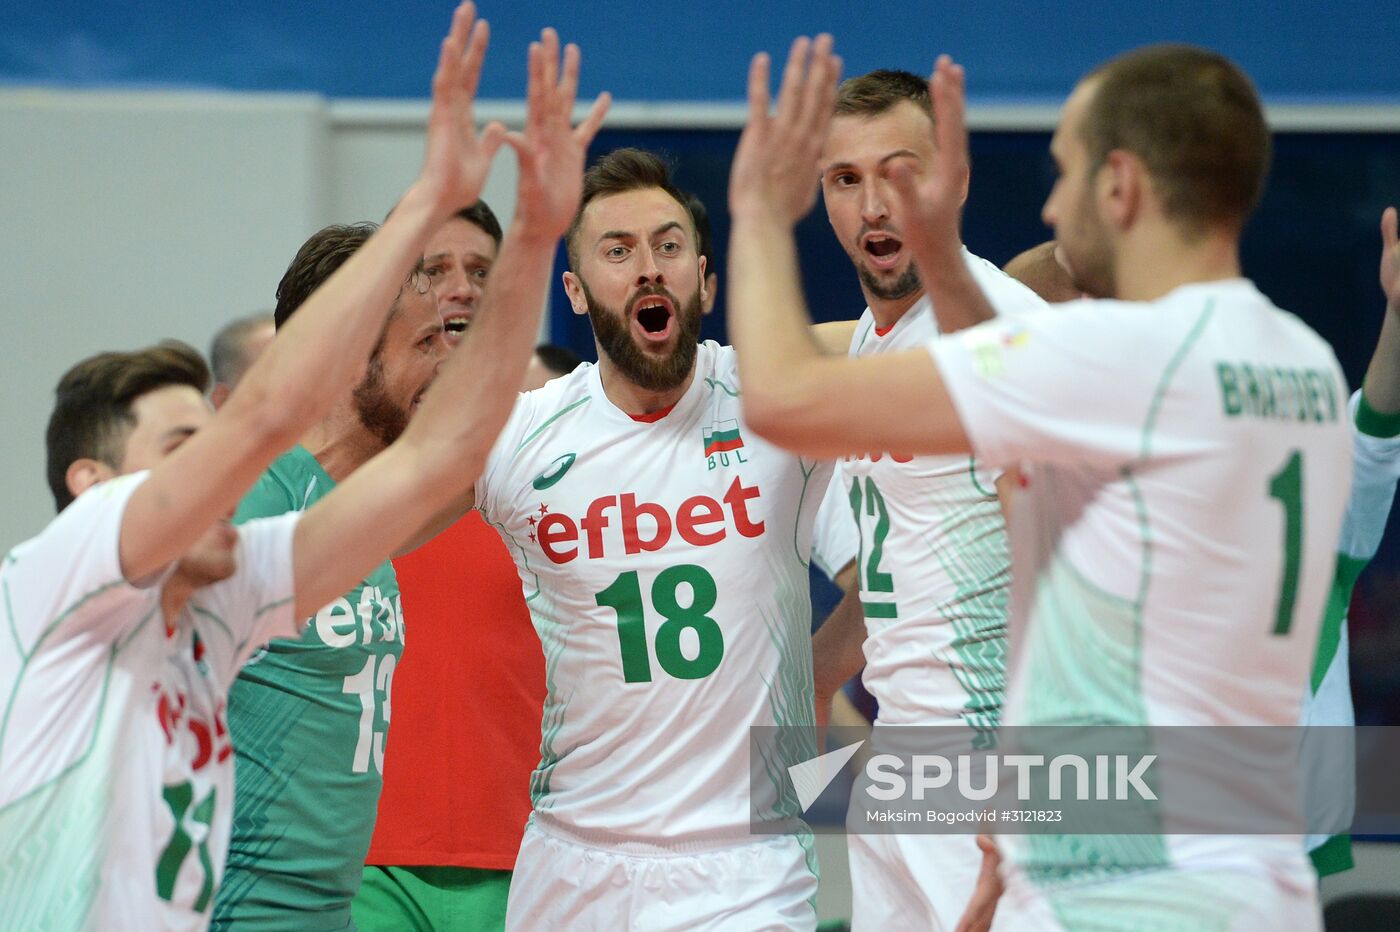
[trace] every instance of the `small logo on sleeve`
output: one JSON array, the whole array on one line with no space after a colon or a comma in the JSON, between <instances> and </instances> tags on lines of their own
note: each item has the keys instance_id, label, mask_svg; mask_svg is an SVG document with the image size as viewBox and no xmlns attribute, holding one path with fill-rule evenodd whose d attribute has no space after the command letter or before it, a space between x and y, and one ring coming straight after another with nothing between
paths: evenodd
<instances>
[{"instance_id":1,"label":"small logo on sleeve","mask_svg":"<svg viewBox=\"0 0 1400 932\"><path fill-rule=\"evenodd\" d=\"M738 420L732 418L719 421L711 427L702 429L703 448L708 470L712 470L720 466L728 466L735 462L748 463L742 451L745 445L740 432Z\"/></svg>"}]
</instances>

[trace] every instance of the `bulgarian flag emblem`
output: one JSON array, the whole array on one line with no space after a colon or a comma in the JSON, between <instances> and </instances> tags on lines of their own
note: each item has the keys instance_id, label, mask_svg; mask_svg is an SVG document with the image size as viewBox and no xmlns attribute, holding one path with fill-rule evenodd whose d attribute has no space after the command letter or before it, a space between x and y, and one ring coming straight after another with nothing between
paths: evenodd
<instances>
[{"instance_id":1,"label":"bulgarian flag emblem","mask_svg":"<svg viewBox=\"0 0 1400 932\"><path fill-rule=\"evenodd\" d=\"M704 442L704 456L707 458L717 453L730 452L744 447L744 442L741 436L737 419L730 419L719 422L711 428L701 428Z\"/></svg>"}]
</instances>

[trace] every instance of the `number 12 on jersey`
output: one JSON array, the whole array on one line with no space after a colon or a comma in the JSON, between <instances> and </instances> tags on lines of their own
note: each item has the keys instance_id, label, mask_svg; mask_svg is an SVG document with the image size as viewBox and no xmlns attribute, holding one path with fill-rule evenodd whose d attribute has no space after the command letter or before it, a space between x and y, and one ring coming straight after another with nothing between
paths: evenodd
<instances>
[{"instance_id":1,"label":"number 12 on jersey","mask_svg":"<svg viewBox=\"0 0 1400 932\"><path fill-rule=\"evenodd\" d=\"M708 571L698 565L678 564L660 572L651 586L651 605L665 620L655 632L655 658L665 672L678 679L701 679L715 671L722 659L724 651L723 634L718 624L709 614L717 603L717 585ZM646 614L638 572L630 571L621 574L605 589L595 595L596 604L617 612L619 645L625 682L652 682L651 654L646 635ZM686 657L681 644L682 634L689 629L694 632L698 647L694 657ZM687 606L680 605L678 590L683 582L690 588L691 597Z\"/></svg>"}]
</instances>

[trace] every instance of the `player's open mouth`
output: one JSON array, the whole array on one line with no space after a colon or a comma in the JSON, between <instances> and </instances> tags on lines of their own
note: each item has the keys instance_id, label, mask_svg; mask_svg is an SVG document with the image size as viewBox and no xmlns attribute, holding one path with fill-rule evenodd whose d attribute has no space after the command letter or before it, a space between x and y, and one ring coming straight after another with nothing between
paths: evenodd
<instances>
[{"instance_id":1,"label":"player's open mouth","mask_svg":"<svg viewBox=\"0 0 1400 932\"><path fill-rule=\"evenodd\" d=\"M873 232L866 235L863 239L861 245L872 266L881 270L892 269L897 265L902 253L902 241L896 237L884 232Z\"/></svg>"},{"instance_id":2,"label":"player's open mouth","mask_svg":"<svg viewBox=\"0 0 1400 932\"><path fill-rule=\"evenodd\" d=\"M455 345L461 341L471 322L471 315L465 312L455 312L443 315L444 331L448 344Z\"/></svg>"},{"instance_id":3,"label":"player's open mouth","mask_svg":"<svg viewBox=\"0 0 1400 932\"><path fill-rule=\"evenodd\" d=\"M655 343L664 343L671 335L674 310L669 300L659 294L639 299L635 304L633 317L636 330L644 341Z\"/></svg>"}]
</instances>

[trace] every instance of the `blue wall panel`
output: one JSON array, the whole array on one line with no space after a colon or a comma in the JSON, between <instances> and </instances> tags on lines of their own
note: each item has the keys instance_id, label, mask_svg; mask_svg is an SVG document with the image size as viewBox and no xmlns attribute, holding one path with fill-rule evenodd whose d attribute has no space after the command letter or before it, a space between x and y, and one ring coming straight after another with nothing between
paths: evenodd
<instances>
[{"instance_id":1,"label":"blue wall panel","mask_svg":"<svg viewBox=\"0 0 1400 932\"><path fill-rule=\"evenodd\" d=\"M852 73L893 65L925 73L936 53L948 51L967 63L973 97L1059 100L1087 69L1120 50L1147 42L1173 40L1212 45L1239 59L1271 99L1400 99L1400 79L1394 67L1397 32L1393 6L1350 0L1274 2L1258 0L1159 2L953 2L859 3L848 0L774 0L758 3L723 0L674 4L617 0L505 3L483 0L483 12L493 21L495 51L483 81L483 97L518 98L523 90L523 48L542 26L553 25L585 51L585 90L608 89L627 100L739 100L748 59L758 49L781 52L796 32L832 31ZM450 9L449 2L358 0L286 2L73 2L35 4L5 0L0 48L0 81L73 85L199 86L244 90L317 91L333 97L423 97Z\"/></svg>"}]
</instances>

